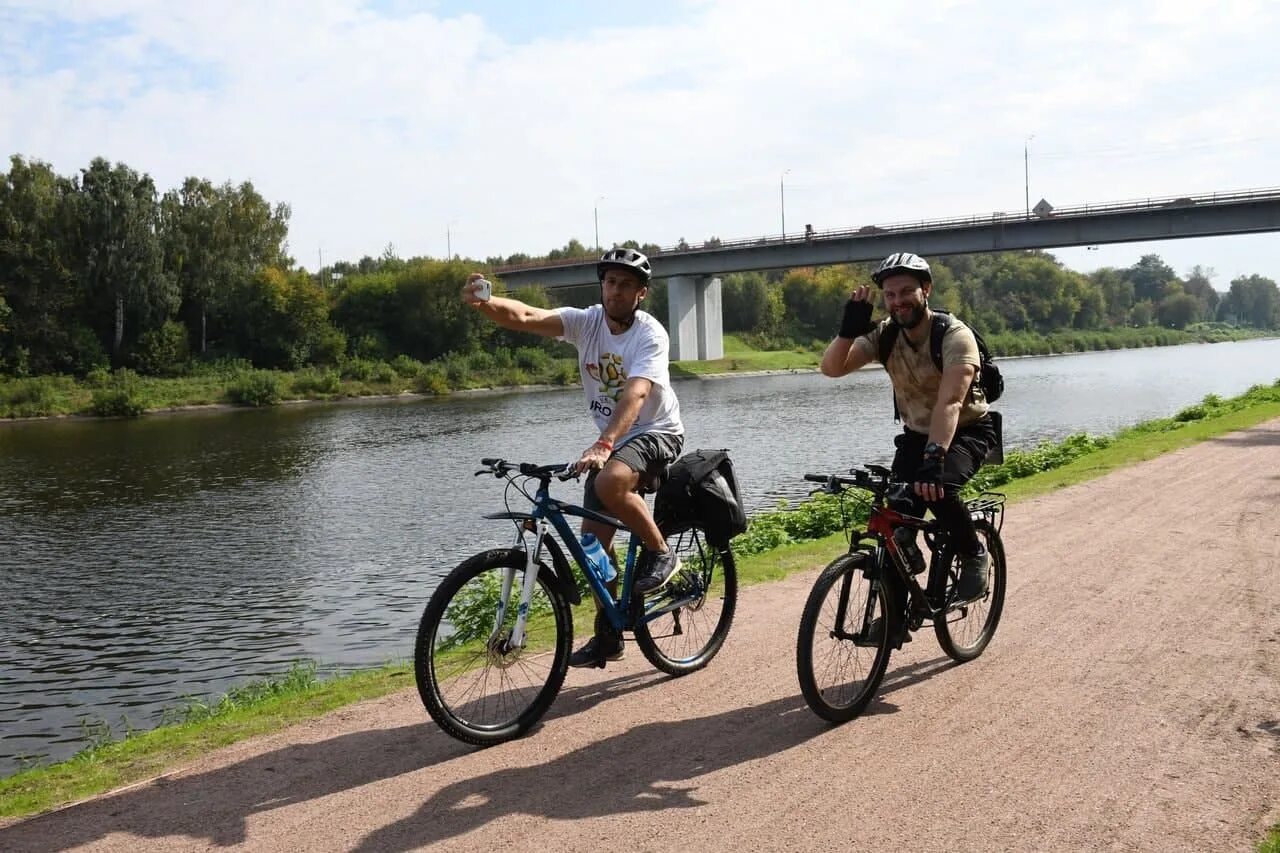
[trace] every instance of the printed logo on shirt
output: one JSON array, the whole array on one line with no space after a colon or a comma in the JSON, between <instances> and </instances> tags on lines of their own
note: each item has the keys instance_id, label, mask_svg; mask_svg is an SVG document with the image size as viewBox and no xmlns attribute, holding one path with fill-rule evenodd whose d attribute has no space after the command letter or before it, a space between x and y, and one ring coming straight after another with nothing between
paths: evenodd
<instances>
[{"instance_id":1,"label":"printed logo on shirt","mask_svg":"<svg viewBox=\"0 0 1280 853\"><path fill-rule=\"evenodd\" d=\"M606 396L615 403L619 398L627 377L622 365L622 358L619 354L611 353L602 353L599 364L586 364L587 373L598 382L597 393ZM597 404L593 404L592 409L597 408Z\"/></svg>"}]
</instances>

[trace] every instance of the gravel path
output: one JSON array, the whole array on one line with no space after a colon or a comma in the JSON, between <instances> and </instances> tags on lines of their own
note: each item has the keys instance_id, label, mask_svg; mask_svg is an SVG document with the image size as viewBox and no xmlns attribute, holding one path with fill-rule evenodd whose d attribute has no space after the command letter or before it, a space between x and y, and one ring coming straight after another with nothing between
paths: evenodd
<instances>
[{"instance_id":1,"label":"gravel path","mask_svg":"<svg viewBox=\"0 0 1280 853\"><path fill-rule=\"evenodd\" d=\"M217 752L178 773L0 830L0 850L200 850L235 846L258 850L412 850L436 845L453 850L825 850L948 851L1041 850L1250 851L1280 813L1280 424L1280 419L1015 506L1003 533L1011 567L1004 621L983 658L959 667L942 655L928 629L893 658L880 697L852 723L830 728L806 709L794 673L795 629L814 571L744 591L729 643L708 669L677 681L657 675L632 646L624 660L603 671L573 671L544 724L520 741L477 752L446 737L429 721L412 689Z\"/></svg>"}]
</instances>

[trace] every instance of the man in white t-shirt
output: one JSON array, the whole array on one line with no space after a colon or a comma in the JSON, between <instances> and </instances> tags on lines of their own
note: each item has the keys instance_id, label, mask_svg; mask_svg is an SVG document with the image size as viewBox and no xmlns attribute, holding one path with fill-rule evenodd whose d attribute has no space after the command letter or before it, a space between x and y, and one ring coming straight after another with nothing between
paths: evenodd
<instances>
[{"instance_id":1,"label":"man in white t-shirt","mask_svg":"<svg viewBox=\"0 0 1280 853\"><path fill-rule=\"evenodd\" d=\"M669 337L659 322L638 307L647 294L652 269L646 256L632 248L614 248L604 254L597 266L602 302L587 309L570 308L543 309L509 298L483 296L480 273L472 273L463 292L463 300L504 328L564 339L576 346L587 407L599 431L599 438L582 453L575 470L588 473L583 506L614 515L644 542L644 548L633 587L637 594L646 594L663 586L679 568L679 559L668 548L643 497L635 492L644 475L663 469L681 455L684 431L677 399L669 379ZM572 666L601 666L622 656L624 642L598 609L594 636L569 658ZM612 548L614 527L584 518L581 532L595 534L616 563Z\"/></svg>"}]
</instances>

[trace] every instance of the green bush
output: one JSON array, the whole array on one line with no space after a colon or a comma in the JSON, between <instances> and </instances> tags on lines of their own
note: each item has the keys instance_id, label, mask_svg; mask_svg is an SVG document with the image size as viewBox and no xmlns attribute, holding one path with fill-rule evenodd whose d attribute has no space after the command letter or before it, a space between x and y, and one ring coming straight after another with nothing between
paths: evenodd
<instances>
[{"instance_id":1,"label":"green bush","mask_svg":"<svg viewBox=\"0 0 1280 853\"><path fill-rule=\"evenodd\" d=\"M139 371L144 374L162 376L175 376L182 373L190 357L189 339L187 329L180 323L168 320L159 328L144 333L139 339L133 354L133 359Z\"/></svg>"},{"instance_id":2,"label":"green bush","mask_svg":"<svg viewBox=\"0 0 1280 853\"><path fill-rule=\"evenodd\" d=\"M9 417L40 417L55 413L57 393L56 381L51 377L35 377L11 381L3 394L5 415Z\"/></svg>"},{"instance_id":3,"label":"green bush","mask_svg":"<svg viewBox=\"0 0 1280 853\"><path fill-rule=\"evenodd\" d=\"M342 377L359 381L369 381L375 373L377 362L362 358L354 358L344 362L341 367Z\"/></svg>"},{"instance_id":4,"label":"green bush","mask_svg":"<svg viewBox=\"0 0 1280 853\"><path fill-rule=\"evenodd\" d=\"M500 369L494 376L494 385L501 387L517 387L531 384L531 377L524 371L513 367L506 369Z\"/></svg>"},{"instance_id":5,"label":"green bush","mask_svg":"<svg viewBox=\"0 0 1280 853\"><path fill-rule=\"evenodd\" d=\"M273 371L255 370L244 373L231 383L227 391L228 396L233 403L258 407L274 405L282 398L280 376Z\"/></svg>"},{"instance_id":6,"label":"green bush","mask_svg":"<svg viewBox=\"0 0 1280 853\"><path fill-rule=\"evenodd\" d=\"M471 378L471 371L468 359L457 354L450 354L441 360L449 386L456 389L466 387Z\"/></svg>"},{"instance_id":7,"label":"green bush","mask_svg":"<svg viewBox=\"0 0 1280 853\"><path fill-rule=\"evenodd\" d=\"M352 355L359 359L380 359L385 357L387 349L386 341L380 335L371 333L362 335L350 341L349 348Z\"/></svg>"},{"instance_id":8,"label":"green bush","mask_svg":"<svg viewBox=\"0 0 1280 853\"><path fill-rule=\"evenodd\" d=\"M111 380L111 373L106 367L96 367L87 373L84 380L84 384L91 388L102 388L107 386Z\"/></svg>"},{"instance_id":9,"label":"green bush","mask_svg":"<svg viewBox=\"0 0 1280 853\"><path fill-rule=\"evenodd\" d=\"M548 367L551 359L545 351L532 347L522 347L515 350L514 355L515 366L534 374L542 374Z\"/></svg>"},{"instance_id":10,"label":"green bush","mask_svg":"<svg viewBox=\"0 0 1280 853\"><path fill-rule=\"evenodd\" d=\"M391 366L401 377L408 378L414 378L422 371L424 367L423 363L406 355L401 354L391 361Z\"/></svg>"},{"instance_id":11,"label":"green bush","mask_svg":"<svg viewBox=\"0 0 1280 853\"><path fill-rule=\"evenodd\" d=\"M415 379L415 389L418 393L431 395L442 396L450 393L450 387L444 367L437 363L432 363L424 366Z\"/></svg>"},{"instance_id":12,"label":"green bush","mask_svg":"<svg viewBox=\"0 0 1280 853\"><path fill-rule=\"evenodd\" d=\"M69 330L68 339L68 362L65 367L75 375L83 375L95 368L109 365L110 361L96 333L87 326L76 322Z\"/></svg>"},{"instance_id":13,"label":"green bush","mask_svg":"<svg viewBox=\"0 0 1280 853\"><path fill-rule=\"evenodd\" d=\"M473 374L486 374L492 372L499 366L498 361L494 354L482 350L471 353L466 359L468 367Z\"/></svg>"},{"instance_id":14,"label":"green bush","mask_svg":"<svg viewBox=\"0 0 1280 853\"><path fill-rule=\"evenodd\" d=\"M512 350L507 347L498 347L493 352L493 357L495 366L500 369L507 369L515 366L515 359Z\"/></svg>"},{"instance_id":15,"label":"green bush","mask_svg":"<svg viewBox=\"0 0 1280 853\"><path fill-rule=\"evenodd\" d=\"M294 375L291 385L294 393L303 396L318 395L330 395L339 393L341 389L341 379L337 371L330 369L312 368L299 371Z\"/></svg>"},{"instance_id":16,"label":"green bush","mask_svg":"<svg viewBox=\"0 0 1280 853\"><path fill-rule=\"evenodd\" d=\"M251 372L255 369L249 360L240 358L218 358L207 361L197 361L192 364L189 371L190 375L214 378L227 382L233 381L242 374Z\"/></svg>"},{"instance_id":17,"label":"green bush","mask_svg":"<svg viewBox=\"0 0 1280 853\"><path fill-rule=\"evenodd\" d=\"M385 362L378 362L374 366L369 377L370 381L386 384L395 383L399 380L400 376L398 372L392 365Z\"/></svg>"},{"instance_id":18,"label":"green bush","mask_svg":"<svg viewBox=\"0 0 1280 853\"><path fill-rule=\"evenodd\" d=\"M562 360L551 377L551 383L564 386L572 386L581 382L581 378L578 365L574 360Z\"/></svg>"},{"instance_id":19,"label":"green bush","mask_svg":"<svg viewBox=\"0 0 1280 853\"><path fill-rule=\"evenodd\" d=\"M91 399L90 410L96 415L103 417L136 417L146 412L146 406L143 400L137 374L130 370L122 369L116 371L106 386L94 392Z\"/></svg>"},{"instance_id":20,"label":"green bush","mask_svg":"<svg viewBox=\"0 0 1280 853\"><path fill-rule=\"evenodd\" d=\"M318 330L309 347L308 359L311 363L319 365L336 365L345 357L348 346L347 335L341 330L326 323L323 328Z\"/></svg>"}]
</instances>

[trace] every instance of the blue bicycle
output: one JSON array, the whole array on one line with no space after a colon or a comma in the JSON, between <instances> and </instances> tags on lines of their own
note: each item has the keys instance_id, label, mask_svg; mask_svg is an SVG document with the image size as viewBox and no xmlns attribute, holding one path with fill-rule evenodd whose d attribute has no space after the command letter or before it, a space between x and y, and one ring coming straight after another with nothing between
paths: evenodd
<instances>
[{"instance_id":1,"label":"blue bicycle","mask_svg":"<svg viewBox=\"0 0 1280 853\"><path fill-rule=\"evenodd\" d=\"M737 579L733 555L727 543L711 544L699 520L663 526L662 531L683 565L666 585L646 596L633 593L632 580L642 541L631 534L616 596L610 592L606 569L589 560L565 516L589 518L629 533L619 519L550 497L551 481L576 478L568 464L538 465L485 458L478 473L507 479L506 511L482 516L513 522L516 534L512 547L482 551L459 564L435 590L420 621L415 648L415 675L420 696L429 714L448 734L472 745L492 745L516 738L532 727L550 707L564 680L573 641L573 607L589 592L602 602L604 615L616 631L631 631L641 652L657 669L677 677L703 668L718 653L730 628L736 604ZM511 510L513 491L532 503L531 511ZM578 565L582 581L576 580L564 548Z\"/></svg>"}]
</instances>

